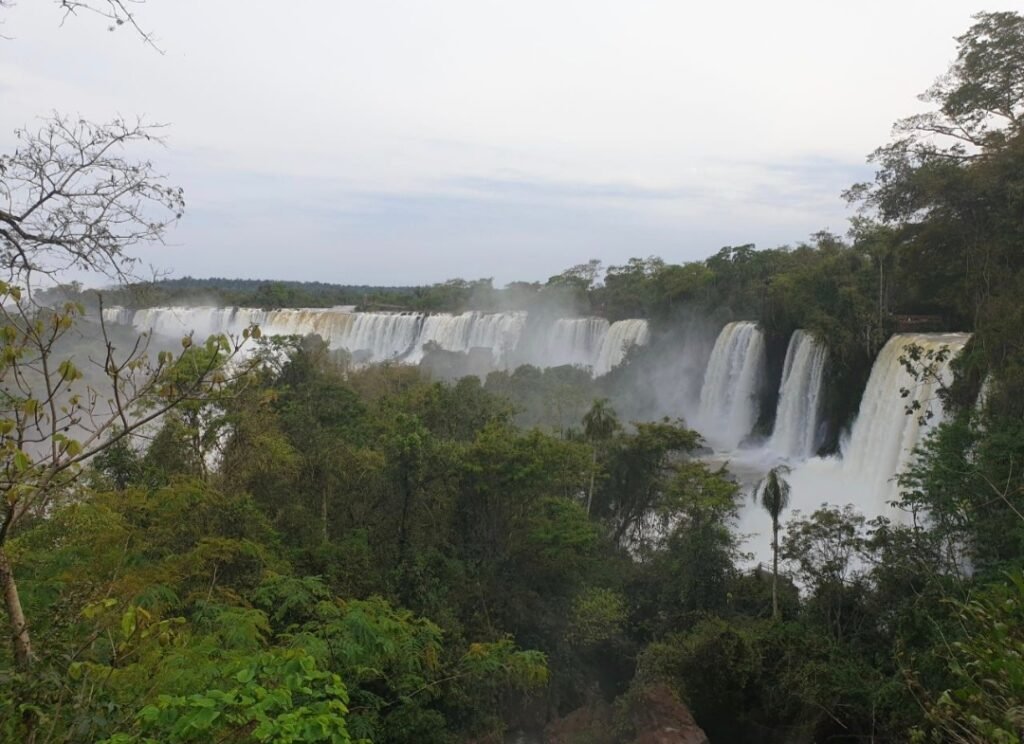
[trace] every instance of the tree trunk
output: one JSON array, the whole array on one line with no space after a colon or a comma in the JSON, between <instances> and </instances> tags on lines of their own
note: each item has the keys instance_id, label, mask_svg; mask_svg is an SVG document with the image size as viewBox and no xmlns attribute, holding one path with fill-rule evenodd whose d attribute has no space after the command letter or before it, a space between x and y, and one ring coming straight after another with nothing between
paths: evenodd
<instances>
[{"instance_id":1,"label":"tree trunk","mask_svg":"<svg viewBox=\"0 0 1024 744\"><path fill-rule=\"evenodd\" d=\"M322 491L321 498L321 512L322 542L327 544L328 540L328 488L325 486Z\"/></svg>"},{"instance_id":2,"label":"tree trunk","mask_svg":"<svg viewBox=\"0 0 1024 744\"><path fill-rule=\"evenodd\" d=\"M883 335L883 323L884 273L884 261L883 256L879 255L879 283L878 306L878 341L877 345L880 346Z\"/></svg>"},{"instance_id":3,"label":"tree trunk","mask_svg":"<svg viewBox=\"0 0 1024 744\"><path fill-rule=\"evenodd\" d=\"M776 518L773 522L773 540L772 544L773 554L772 595L772 614L773 620L778 621L780 616L778 601L778 522Z\"/></svg>"},{"instance_id":4,"label":"tree trunk","mask_svg":"<svg viewBox=\"0 0 1024 744\"><path fill-rule=\"evenodd\" d=\"M586 512L588 516L590 516L592 504L592 499L594 490L597 458L597 452L596 445L592 445L592 461L589 486L586 505Z\"/></svg>"},{"instance_id":5,"label":"tree trunk","mask_svg":"<svg viewBox=\"0 0 1024 744\"><path fill-rule=\"evenodd\" d=\"M24 670L30 667L35 658L27 625L13 573L4 547L0 545L0 588L3 592L5 607L9 618L11 637L16 664L18 668Z\"/></svg>"}]
</instances>

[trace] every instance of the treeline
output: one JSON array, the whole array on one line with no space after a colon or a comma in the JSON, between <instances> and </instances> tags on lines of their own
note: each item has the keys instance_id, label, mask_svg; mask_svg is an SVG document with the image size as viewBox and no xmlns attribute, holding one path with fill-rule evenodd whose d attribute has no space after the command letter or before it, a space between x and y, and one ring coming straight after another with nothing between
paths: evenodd
<instances>
[{"instance_id":1,"label":"treeline","mask_svg":"<svg viewBox=\"0 0 1024 744\"><path fill-rule=\"evenodd\" d=\"M135 307L204 303L214 305L269 308L296 307L315 307L379 305L402 307L421 295L424 288L414 287L380 287L356 285L343 285L320 282L183 277L107 288L102 291L105 303ZM77 297L89 297L92 293L82 291L80 286L67 288Z\"/></svg>"}]
</instances>

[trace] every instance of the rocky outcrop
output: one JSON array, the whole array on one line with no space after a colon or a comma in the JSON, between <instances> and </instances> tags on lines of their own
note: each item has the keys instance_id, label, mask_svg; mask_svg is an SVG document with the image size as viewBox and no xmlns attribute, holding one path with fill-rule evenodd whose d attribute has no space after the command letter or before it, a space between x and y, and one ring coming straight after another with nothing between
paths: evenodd
<instances>
[{"instance_id":1,"label":"rocky outcrop","mask_svg":"<svg viewBox=\"0 0 1024 744\"><path fill-rule=\"evenodd\" d=\"M563 717L552 722L544 729L544 744L615 744L613 719L610 706L604 703L596 703L575 710Z\"/></svg>"},{"instance_id":2,"label":"rocky outcrop","mask_svg":"<svg viewBox=\"0 0 1024 744\"><path fill-rule=\"evenodd\" d=\"M709 740L704 732L697 724L689 710L666 685L655 685L643 689L631 702L628 713L636 736L629 744L709 744Z\"/></svg>"},{"instance_id":3,"label":"rocky outcrop","mask_svg":"<svg viewBox=\"0 0 1024 744\"><path fill-rule=\"evenodd\" d=\"M599 704L582 707L548 725L544 730L544 744L710 744L707 736L697 724L689 710L667 685L651 685L631 694L628 704L618 711L621 720L616 721L609 705Z\"/></svg>"}]
</instances>

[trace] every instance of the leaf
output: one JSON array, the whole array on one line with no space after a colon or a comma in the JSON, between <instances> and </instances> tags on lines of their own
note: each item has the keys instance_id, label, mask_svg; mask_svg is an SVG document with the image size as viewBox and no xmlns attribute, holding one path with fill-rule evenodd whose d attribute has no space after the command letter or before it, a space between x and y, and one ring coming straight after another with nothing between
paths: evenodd
<instances>
[{"instance_id":1,"label":"leaf","mask_svg":"<svg viewBox=\"0 0 1024 744\"><path fill-rule=\"evenodd\" d=\"M27 454L21 450L19 450L14 454L13 463L17 472L25 472L31 465L31 461Z\"/></svg>"},{"instance_id":2,"label":"leaf","mask_svg":"<svg viewBox=\"0 0 1024 744\"><path fill-rule=\"evenodd\" d=\"M70 382L81 378L82 374L70 359L61 362L58 366L58 371L61 376L62 380Z\"/></svg>"},{"instance_id":3,"label":"leaf","mask_svg":"<svg viewBox=\"0 0 1024 744\"><path fill-rule=\"evenodd\" d=\"M137 628L137 620L135 606L130 606L123 614L121 620L121 629L123 637L127 639L131 637Z\"/></svg>"}]
</instances>

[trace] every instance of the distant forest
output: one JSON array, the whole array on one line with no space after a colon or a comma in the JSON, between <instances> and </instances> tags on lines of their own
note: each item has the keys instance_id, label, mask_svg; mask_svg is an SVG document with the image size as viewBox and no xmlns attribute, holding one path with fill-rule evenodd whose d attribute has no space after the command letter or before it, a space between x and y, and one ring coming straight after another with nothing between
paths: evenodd
<instances>
[{"instance_id":1,"label":"distant forest","mask_svg":"<svg viewBox=\"0 0 1024 744\"><path fill-rule=\"evenodd\" d=\"M423 298L425 288L412 286L378 287L363 285L343 285L314 281L310 282L227 278L221 277L201 278L187 277L164 279L103 290L105 301L126 306L147 306L200 303L231 306L248 306L269 308L292 307L328 307L340 305L395 307L405 308L415 305Z\"/></svg>"}]
</instances>

